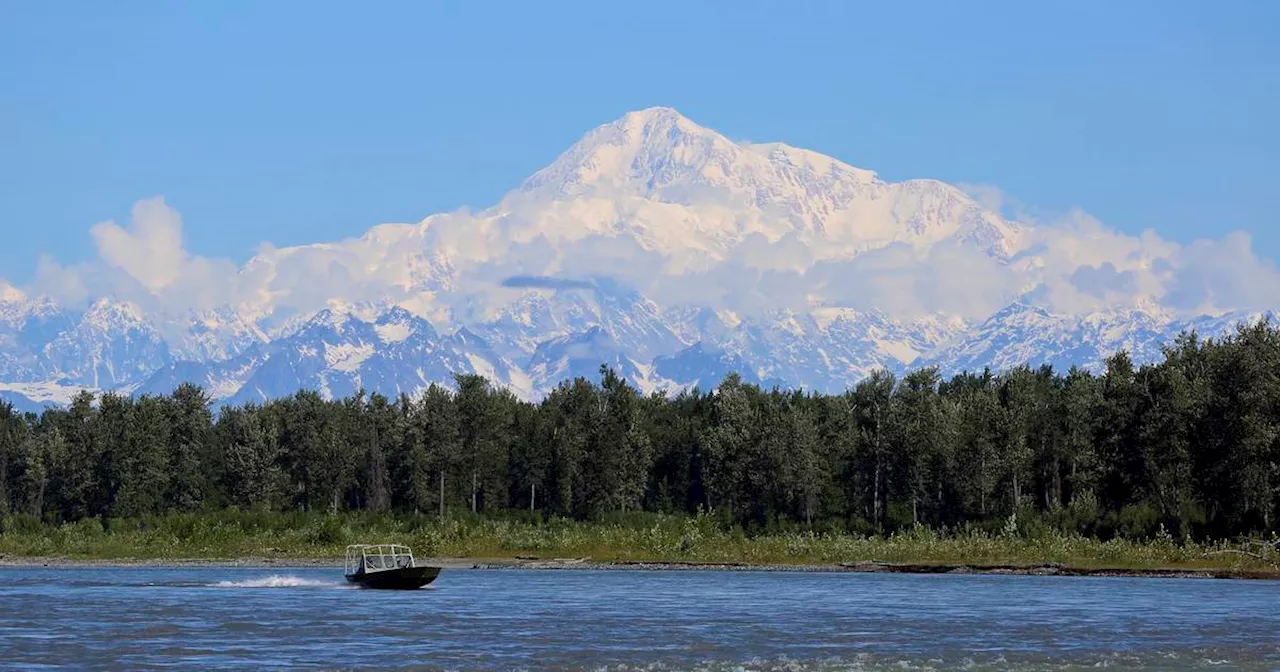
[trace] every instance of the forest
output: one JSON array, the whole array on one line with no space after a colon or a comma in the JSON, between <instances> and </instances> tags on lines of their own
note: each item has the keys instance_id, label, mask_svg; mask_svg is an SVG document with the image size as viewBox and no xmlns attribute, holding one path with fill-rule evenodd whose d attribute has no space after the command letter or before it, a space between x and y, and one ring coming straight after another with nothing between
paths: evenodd
<instances>
[{"instance_id":1,"label":"forest","mask_svg":"<svg viewBox=\"0 0 1280 672\"><path fill-rule=\"evenodd\" d=\"M361 395L328 401L313 390L258 404L212 408L206 391L186 384L164 397L82 393L67 407L26 415L0 404L0 513L50 523L220 510L416 512L422 514L530 515L581 520L638 511L711 516L748 534L800 530L878 535L923 525L937 530L996 529L1012 517L1091 538L1227 539L1264 536L1280 530L1280 328L1261 321L1216 340L1185 334L1166 347L1163 362L1137 367L1123 351L1108 359L1103 370L1023 368L1000 373L974 372L943 379L933 369L873 374L839 395L757 388L732 375L713 389L644 394L603 366L599 380L567 380L538 403L527 402L475 375L457 375L453 386L434 385L418 396Z\"/></svg>"}]
</instances>

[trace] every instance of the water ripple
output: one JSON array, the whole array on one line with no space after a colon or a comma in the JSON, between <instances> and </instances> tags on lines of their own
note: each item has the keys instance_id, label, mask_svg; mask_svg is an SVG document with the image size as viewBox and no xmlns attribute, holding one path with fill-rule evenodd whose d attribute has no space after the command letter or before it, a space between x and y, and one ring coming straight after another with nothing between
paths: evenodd
<instances>
[{"instance_id":1,"label":"water ripple","mask_svg":"<svg viewBox=\"0 0 1280 672\"><path fill-rule=\"evenodd\" d=\"M201 668L432 669L753 670L973 669L978 670L1189 669L1280 669L1280 583L1264 582L1039 577L859 575L741 572L446 571L430 590L403 592L352 590L337 570L307 569L285 573L246 569L0 568L0 669L116 669Z\"/></svg>"}]
</instances>

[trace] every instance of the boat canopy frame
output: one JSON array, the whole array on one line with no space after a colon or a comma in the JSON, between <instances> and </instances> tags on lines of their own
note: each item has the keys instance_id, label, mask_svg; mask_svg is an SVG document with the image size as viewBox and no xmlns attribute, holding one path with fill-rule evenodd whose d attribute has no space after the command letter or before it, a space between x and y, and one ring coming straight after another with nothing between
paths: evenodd
<instances>
[{"instance_id":1,"label":"boat canopy frame","mask_svg":"<svg viewBox=\"0 0 1280 672\"><path fill-rule=\"evenodd\" d=\"M351 545L347 547L344 569L345 574L349 576L359 573L370 573L412 567L416 566L411 549L403 545L386 543L388 544L369 544Z\"/></svg>"}]
</instances>

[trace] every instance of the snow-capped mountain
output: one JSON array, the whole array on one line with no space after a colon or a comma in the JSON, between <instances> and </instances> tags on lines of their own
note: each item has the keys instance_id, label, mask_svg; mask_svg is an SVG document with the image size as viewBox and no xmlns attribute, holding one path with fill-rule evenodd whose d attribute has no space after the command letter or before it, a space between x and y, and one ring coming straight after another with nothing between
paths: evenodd
<instances>
[{"instance_id":1,"label":"snow-capped mountain","mask_svg":"<svg viewBox=\"0 0 1280 672\"><path fill-rule=\"evenodd\" d=\"M34 382L47 378L50 372L42 355L45 347L73 326L71 320L52 302L46 299L27 300L22 294L12 290L0 300L0 380L8 382Z\"/></svg>"},{"instance_id":2,"label":"snow-capped mountain","mask_svg":"<svg viewBox=\"0 0 1280 672\"><path fill-rule=\"evenodd\" d=\"M553 205L542 209L545 218L572 216L577 224L570 235L612 232L619 223L646 248L678 260L692 256L728 257L734 245L755 233L773 242L790 234L811 245L819 259L839 259L897 242L920 246L951 238L1005 258L1012 254L1020 228L986 212L959 189L934 180L912 180L892 185L879 179L874 172L856 168L817 153L780 144L739 144L700 126L669 108L653 108L633 113L591 132L547 167L532 175L507 202L513 205L527 200Z\"/></svg>"},{"instance_id":3,"label":"snow-capped mountain","mask_svg":"<svg viewBox=\"0 0 1280 672\"><path fill-rule=\"evenodd\" d=\"M172 334L166 336L172 356L180 360L217 360L228 359L250 347L268 342L270 338L260 325L255 324L251 319L238 313L229 307L193 313L184 321L176 321L170 324L174 329Z\"/></svg>"},{"instance_id":4,"label":"snow-capped mountain","mask_svg":"<svg viewBox=\"0 0 1280 672\"><path fill-rule=\"evenodd\" d=\"M1264 315L1255 311L1178 312L1155 297L1063 312L1036 299L1048 295L1107 297L1106 279L1164 267L1135 250L1123 252L1124 269L1097 257L1096 231L1064 234L1006 220L955 187L933 180L884 181L874 172L788 145L735 142L665 107L632 112L591 132L488 209L431 215L417 224L383 224L354 239L284 248L266 247L227 281L238 293L222 307L179 308L105 295L76 310L0 283L0 396L25 409L65 402L82 388L162 395L183 382L199 383L219 402L261 401L311 388L333 398L364 390L411 395L456 373L479 373L527 398L536 398L570 376L596 377L605 363L645 390L713 387L731 371L760 384L840 392L875 370L937 365L945 372L1046 363L1097 368L1115 351L1126 348L1139 362L1159 359L1161 346L1185 329L1216 336ZM1063 269L1063 250L1085 250L1076 266Z\"/></svg>"},{"instance_id":5,"label":"snow-capped mountain","mask_svg":"<svg viewBox=\"0 0 1280 672\"><path fill-rule=\"evenodd\" d=\"M1107 358L1121 350L1126 350L1138 361L1157 361L1160 357L1160 347L1172 338L1166 333L1174 322L1167 316L1137 309L1078 316L1058 315L1037 307L1015 303L996 313L958 341L931 353L918 363L923 366L936 365L944 375L964 371L979 371L988 366L997 371L1025 364L1036 366L1047 363L1062 371L1074 365L1099 371Z\"/></svg>"},{"instance_id":6,"label":"snow-capped mountain","mask_svg":"<svg viewBox=\"0 0 1280 672\"><path fill-rule=\"evenodd\" d=\"M454 373L479 373L526 395L531 393L521 376L504 360L495 354L484 341L462 328L453 335L440 335L429 322L395 306L369 322L347 312L323 309L291 334L261 346L254 346L232 359L207 363L176 362L156 372L139 390L151 393L165 393L184 381L196 382L210 390L213 397L233 403L258 402L289 395L303 389L316 390L327 398L349 396L361 389L396 396L402 393L416 394L435 382L449 382Z\"/></svg>"},{"instance_id":7,"label":"snow-capped mountain","mask_svg":"<svg viewBox=\"0 0 1280 672\"><path fill-rule=\"evenodd\" d=\"M44 358L51 370L59 372L59 379L69 383L102 389L116 389L138 382L170 360L169 347L160 334L135 305L100 299L81 315L73 326L59 335L42 348Z\"/></svg>"},{"instance_id":8,"label":"snow-capped mountain","mask_svg":"<svg viewBox=\"0 0 1280 672\"><path fill-rule=\"evenodd\" d=\"M1220 337L1233 333L1238 324L1252 324L1264 319L1280 324L1275 312L1238 311L1223 315L1179 319L1154 306L1098 312L1080 316L1057 314L1018 302L1000 311L956 341L934 351L916 362L915 366L938 366L944 376L966 371L981 371L985 366L997 371L1025 364L1033 367L1047 364L1062 372L1074 366L1098 372L1104 370L1106 359L1118 352L1126 350L1134 361L1141 363L1161 361L1164 346L1170 344L1182 333L1196 333L1204 337Z\"/></svg>"},{"instance_id":9,"label":"snow-capped mountain","mask_svg":"<svg viewBox=\"0 0 1280 672\"><path fill-rule=\"evenodd\" d=\"M546 341L540 344L529 359L528 370L534 380L552 383L580 377L598 379L600 366L607 365L623 377L645 387L652 387L646 367L629 357L626 350L607 332L601 326L593 326L583 332L571 334Z\"/></svg>"}]
</instances>

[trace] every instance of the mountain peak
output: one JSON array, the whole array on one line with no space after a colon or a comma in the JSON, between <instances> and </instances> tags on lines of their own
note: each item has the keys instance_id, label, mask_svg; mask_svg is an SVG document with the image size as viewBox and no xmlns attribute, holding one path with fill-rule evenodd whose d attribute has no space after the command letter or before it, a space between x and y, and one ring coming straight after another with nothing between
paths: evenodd
<instances>
[{"instance_id":1,"label":"mountain peak","mask_svg":"<svg viewBox=\"0 0 1280 672\"><path fill-rule=\"evenodd\" d=\"M630 112L619 119L602 127L623 131L631 142L648 142L678 134L716 136L720 137L719 133L698 124L671 107L652 107L641 110Z\"/></svg>"},{"instance_id":2,"label":"mountain peak","mask_svg":"<svg viewBox=\"0 0 1280 672\"><path fill-rule=\"evenodd\" d=\"M558 157L553 163L527 179L518 190L523 193L536 193L550 197L575 196L604 191L603 195L619 195L629 192L650 195L653 190L701 173L709 164L718 163L722 170L731 166L742 152L741 148L715 131L701 126L669 107L653 107L629 113L618 119L595 128Z\"/></svg>"},{"instance_id":3,"label":"mountain peak","mask_svg":"<svg viewBox=\"0 0 1280 672\"><path fill-rule=\"evenodd\" d=\"M354 317L351 312L333 307L326 307L315 313L305 324L310 327L327 327L340 332Z\"/></svg>"},{"instance_id":4,"label":"mountain peak","mask_svg":"<svg viewBox=\"0 0 1280 672\"><path fill-rule=\"evenodd\" d=\"M673 107L665 106L653 106L648 108L628 112L618 120L614 122L642 126L655 120L664 119L674 121L683 121L693 124L688 119Z\"/></svg>"},{"instance_id":5,"label":"mountain peak","mask_svg":"<svg viewBox=\"0 0 1280 672\"><path fill-rule=\"evenodd\" d=\"M804 250L787 264L797 268L815 260L844 259L901 242L919 250L950 240L1005 262L1018 248L1022 229L985 210L961 190L933 179L886 183L872 171L858 168L826 155L780 143L740 143L700 125L669 106L636 110L590 131L547 166L530 177L494 211L502 213L504 234L526 240L541 236L555 242L581 240L592 236L631 237L643 248L666 256L671 273L725 261L749 238L798 243Z\"/></svg>"},{"instance_id":6,"label":"mountain peak","mask_svg":"<svg viewBox=\"0 0 1280 672\"><path fill-rule=\"evenodd\" d=\"M20 290L4 281L0 280L0 302L7 302L16 303L26 301L26 295Z\"/></svg>"},{"instance_id":7,"label":"mountain peak","mask_svg":"<svg viewBox=\"0 0 1280 672\"><path fill-rule=\"evenodd\" d=\"M375 323L382 325L389 324L410 323L418 321L418 317L404 307L397 305L392 305L387 310L376 317Z\"/></svg>"},{"instance_id":8,"label":"mountain peak","mask_svg":"<svg viewBox=\"0 0 1280 672\"><path fill-rule=\"evenodd\" d=\"M91 305L86 314L86 320L113 324L120 323L141 323L145 321L142 311L139 306L129 301L119 301L104 297L97 300Z\"/></svg>"}]
</instances>

